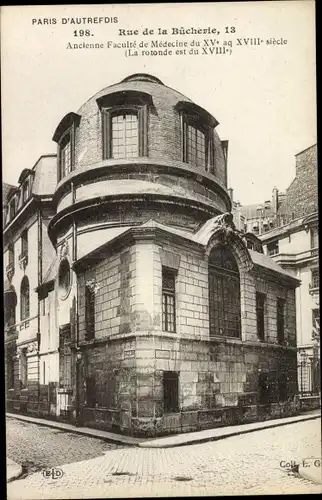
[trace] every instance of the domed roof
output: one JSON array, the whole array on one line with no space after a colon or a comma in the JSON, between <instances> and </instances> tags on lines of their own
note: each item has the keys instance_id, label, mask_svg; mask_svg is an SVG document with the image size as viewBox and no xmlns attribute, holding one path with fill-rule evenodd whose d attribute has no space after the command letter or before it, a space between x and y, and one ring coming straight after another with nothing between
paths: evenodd
<instances>
[{"instance_id":1,"label":"domed roof","mask_svg":"<svg viewBox=\"0 0 322 500\"><path fill-rule=\"evenodd\" d=\"M137 74L130 75L122 80L121 82L139 81L143 81L147 82L156 83L162 85L164 85L162 81L156 77L152 75L144 73L135 73Z\"/></svg>"},{"instance_id":2,"label":"domed roof","mask_svg":"<svg viewBox=\"0 0 322 500\"><path fill-rule=\"evenodd\" d=\"M148 94L153 98L154 98L158 101L167 101L169 105L173 106L182 101L192 103L193 101L185 96L181 93L167 86L158 78L152 75L143 73L137 73L128 76L119 82L108 86L102 89L91 97L82 105L78 111L78 115L85 115L89 112L91 113L90 108L93 106L97 107L97 100L105 96L119 92L137 91Z\"/></svg>"}]
</instances>

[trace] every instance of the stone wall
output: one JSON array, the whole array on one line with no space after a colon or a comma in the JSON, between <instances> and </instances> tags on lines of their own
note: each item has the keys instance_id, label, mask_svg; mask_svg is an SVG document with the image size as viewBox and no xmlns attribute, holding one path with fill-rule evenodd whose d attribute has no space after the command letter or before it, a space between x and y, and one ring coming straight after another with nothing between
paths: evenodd
<instances>
[{"instance_id":1,"label":"stone wall","mask_svg":"<svg viewBox=\"0 0 322 500\"><path fill-rule=\"evenodd\" d=\"M318 211L317 165L317 146L315 145L296 155L296 176L295 178L287 190L286 196L287 218L287 222Z\"/></svg>"}]
</instances>

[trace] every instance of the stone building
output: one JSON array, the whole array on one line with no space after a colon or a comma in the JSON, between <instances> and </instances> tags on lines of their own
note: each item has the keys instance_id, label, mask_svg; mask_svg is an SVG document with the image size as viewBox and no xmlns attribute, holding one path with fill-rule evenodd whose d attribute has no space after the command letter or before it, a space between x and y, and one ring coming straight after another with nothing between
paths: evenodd
<instances>
[{"instance_id":1,"label":"stone building","mask_svg":"<svg viewBox=\"0 0 322 500\"><path fill-rule=\"evenodd\" d=\"M11 342L6 357L8 410L68 419L73 423L137 435L152 436L252 421L291 414L297 411L296 311L295 293L299 280L263 253L261 242L256 236L241 233L234 225L227 185L227 163L228 141L221 141L216 131L217 120L204 109L149 74L136 74L104 89L87 101L77 112L69 112L57 126L52 139L57 143L57 157L43 156L32 170L23 170L17 187L7 197L8 212L4 229L7 309L6 342ZM28 196L24 194L28 178ZM10 211L14 199L16 209Z\"/></svg>"},{"instance_id":2,"label":"stone building","mask_svg":"<svg viewBox=\"0 0 322 500\"><path fill-rule=\"evenodd\" d=\"M298 372L299 390L303 395L318 395L320 391L320 323L319 294L319 246L318 209L317 146L313 145L296 155L296 175L286 192L285 206L286 220L285 224L263 234L260 238L263 244L264 251L286 270L301 281L301 285L296 290L297 317Z\"/></svg>"}]
</instances>

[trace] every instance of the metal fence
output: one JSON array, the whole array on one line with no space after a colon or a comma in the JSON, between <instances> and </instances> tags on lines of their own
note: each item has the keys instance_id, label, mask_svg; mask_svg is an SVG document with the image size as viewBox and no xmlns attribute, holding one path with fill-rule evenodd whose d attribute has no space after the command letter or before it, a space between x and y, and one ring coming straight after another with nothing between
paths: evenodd
<instances>
[{"instance_id":1,"label":"metal fence","mask_svg":"<svg viewBox=\"0 0 322 500\"><path fill-rule=\"evenodd\" d=\"M321 391L321 382L320 359L318 358L308 357L308 359L301 361L298 365L298 374L299 394L303 396L315 395L319 395Z\"/></svg>"}]
</instances>

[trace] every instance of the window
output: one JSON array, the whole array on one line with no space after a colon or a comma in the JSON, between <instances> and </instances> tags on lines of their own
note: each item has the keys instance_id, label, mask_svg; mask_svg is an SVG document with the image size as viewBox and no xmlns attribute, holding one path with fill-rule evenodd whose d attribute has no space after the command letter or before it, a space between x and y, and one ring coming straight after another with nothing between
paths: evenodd
<instances>
[{"instance_id":1,"label":"window","mask_svg":"<svg viewBox=\"0 0 322 500\"><path fill-rule=\"evenodd\" d=\"M14 268L15 255L14 252L14 244L9 244L8 249L8 264L13 270Z\"/></svg>"},{"instance_id":2,"label":"window","mask_svg":"<svg viewBox=\"0 0 322 500\"><path fill-rule=\"evenodd\" d=\"M111 140L111 157L116 159L119 158L134 158L139 156L139 145L138 122L138 114L128 113L124 113L112 116L112 122L111 131L112 135Z\"/></svg>"},{"instance_id":3,"label":"window","mask_svg":"<svg viewBox=\"0 0 322 500\"><path fill-rule=\"evenodd\" d=\"M316 309L312 309L312 338L315 339L320 340L320 311L317 307Z\"/></svg>"},{"instance_id":4,"label":"window","mask_svg":"<svg viewBox=\"0 0 322 500\"><path fill-rule=\"evenodd\" d=\"M278 382L278 399L281 403L282 402L287 400L287 391L288 393L287 386L287 377L285 373L280 373L278 377L277 384Z\"/></svg>"},{"instance_id":5,"label":"window","mask_svg":"<svg viewBox=\"0 0 322 500\"><path fill-rule=\"evenodd\" d=\"M16 214L16 197L14 196L10 202L9 205L9 218L10 222L15 216Z\"/></svg>"},{"instance_id":6,"label":"window","mask_svg":"<svg viewBox=\"0 0 322 500\"><path fill-rule=\"evenodd\" d=\"M262 341L264 341L265 335L265 308L266 298L265 294L257 292L256 293L256 305L257 327L257 332L258 338Z\"/></svg>"},{"instance_id":7,"label":"window","mask_svg":"<svg viewBox=\"0 0 322 500\"><path fill-rule=\"evenodd\" d=\"M7 387L8 389L12 389L14 388L15 374L15 356L12 355L12 352L9 351L7 357Z\"/></svg>"},{"instance_id":8,"label":"window","mask_svg":"<svg viewBox=\"0 0 322 500\"><path fill-rule=\"evenodd\" d=\"M136 104L114 106L102 109L103 150L103 159L120 159L135 158L144 156L148 156L148 106L145 104L140 104L137 100ZM129 97L129 102L131 101L131 97Z\"/></svg>"},{"instance_id":9,"label":"window","mask_svg":"<svg viewBox=\"0 0 322 500\"><path fill-rule=\"evenodd\" d=\"M213 141L211 138L210 128L205 126L198 121L185 115L183 118L183 161L206 170L213 166Z\"/></svg>"},{"instance_id":10,"label":"window","mask_svg":"<svg viewBox=\"0 0 322 500\"><path fill-rule=\"evenodd\" d=\"M253 242L249 240L247 240L247 249L253 250Z\"/></svg>"},{"instance_id":11,"label":"window","mask_svg":"<svg viewBox=\"0 0 322 500\"><path fill-rule=\"evenodd\" d=\"M59 165L60 179L68 175L72 170L72 148L71 133L68 131L61 140L59 144Z\"/></svg>"},{"instance_id":12,"label":"window","mask_svg":"<svg viewBox=\"0 0 322 500\"><path fill-rule=\"evenodd\" d=\"M28 179L23 183L22 188L22 200L24 204L28 199L29 197L29 179Z\"/></svg>"},{"instance_id":13,"label":"window","mask_svg":"<svg viewBox=\"0 0 322 500\"><path fill-rule=\"evenodd\" d=\"M278 241L273 241L275 242L268 243L267 246L267 252L269 256L271 256L275 255L279 253L279 245Z\"/></svg>"},{"instance_id":14,"label":"window","mask_svg":"<svg viewBox=\"0 0 322 500\"><path fill-rule=\"evenodd\" d=\"M16 294L14 290L13 289L11 293L7 293L5 294L4 303L4 309L5 323L6 327L10 328L16 324L16 311L17 299Z\"/></svg>"},{"instance_id":15,"label":"window","mask_svg":"<svg viewBox=\"0 0 322 500\"><path fill-rule=\"evenodd\" d=\"M85 286L85 329L86 327L85 336L85 340L89 341L90 340L94 339L95 335L95 293L93 289L89 286Z\"/></svg>"},{"instance_id":16,"label":"window","mask_svg":"<svg viewBox=\"0 0 322 500\"><path fill-rule=\"evenodd\" d=\"M22 349L20 355L20 379L22 387L26 387L27 386L28 376L28 366L27 349Z\"/></svg>"},{"instance_id":17,"label":"window","mask_svg":"<svg viewBox=\"0 0 322 500\"><path fill-rule=\"evenodd\" d=\"M277 299L277 335L278 343L283 346L285 339L285 301L286 300L278 298L280 299Z\"/></svg>"},{"instance_id":18,"label":"window","mask_svg":"<svg viewBox=\"0 0 322 500\"><path fill-rule=\"evenodd\" d=\"M179 376L177 372L165 371L163 373L163 381L164 403L164 413L177 412L179 409Z\"/></svg>"},{"instance_id":19,"label":"window","mask_svg":"<svg viewBox=\"0 0 322 500\"><path fill-rule=\"evenodd\" d=\"M213 249L209 258L209 268L208 272L209 278L209 300L210 322L210 336L240 337L241 330L240 307L240 282L238 266L232 253L228 247L224 246L218 246Z\"/></svg>"},{"instance_id":20,"label":"window","mask_svg":"<svg viewBox=\"0 0 322 500\"><path fill-rule=\"evenodd\" d=\"M58 277L59 285L59 291L60 297L61 299L65 299L69 293L70 289L71 281L71 276L70 267L69 263L67 259L64 259L61 263L59 269Z\"/></svg>"},{"instance_id":21,"label":"window","mask_svg":"<svg viewBox=\"0 0 322 500\"><path fill-rule=\"evenodd\" d=\"M21 239L21 258L28 256L28 231L26 230L22 232Z\"/></svg>"},{"instance_id":22,"label":"window","mask_svg":"<svg viewBox=\"0 0 322 500\"><path fill-rule=\"evenodd\" d=\"M313 268L315 269L311 269L311 288L319 288L319 269L317 268Z\"/></svg>"},{"instance_id":23,"label":"window","mask_svg":"<svg viewBox=\"0 0 322 500\"><path fill-rule=\"evenodd\" d=\"M28 276L24 276L21 283L20 298L21 322L29 318L30 314L30 296L29 281L27 277Z\"/></svg>"},{"instance_id":24,"label":"window","mask_svg":"<svg viewBox=\"0 0 322 500\"><path fill-rule=\"evenodd\" d=\"M310 232L311 246L312 250L314 248L317 248L319 245L319 238L318 227L313 227L315 228L311 228Z\"/></svg>"},{"instance_id":25,"label":"window","mask_svg":"<svg viewBox=\"0 0 322 500\"><path fill-rule=\"evenodd\" d=\"M92 408L96 406L96 381L95 376L90 376L86 378L86 406Z\"/></svg>"},{"instance_id":26,"label":"window","mask_svg":"<svg viewBox=\"0 0 322 500\"><path fill-rule=\"evenodd\" d=\"M59 328L59 382L61 387L71 387L72 383L72 362L71 339L71 324L65 324Z\"/></svg>"},{"instance_id":27,"label":"window","mask_svg":"<svg viewBox=\"0 0 322 500\"><path fill-rule=\"evenodd\" d=\"M176 316L175 303L175 286L176 272L173 270L165 268L162 268L162 310L163 326L163 330L169 332L175 332L176 328L176 321L175 314Z\"/></svg>"}]
</instances>

